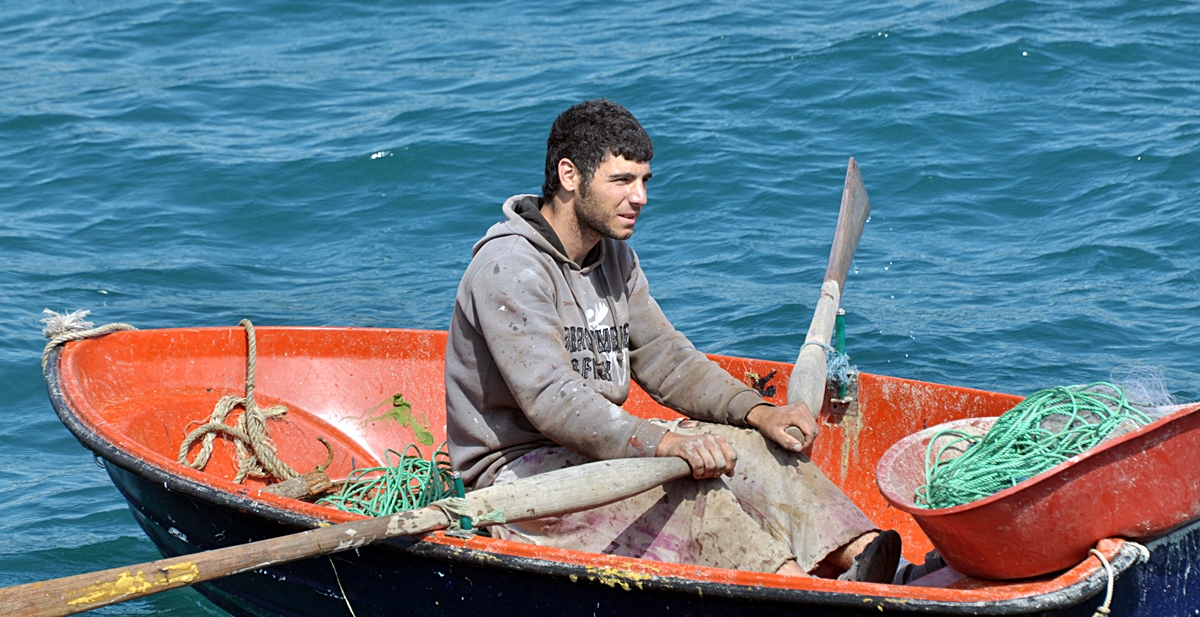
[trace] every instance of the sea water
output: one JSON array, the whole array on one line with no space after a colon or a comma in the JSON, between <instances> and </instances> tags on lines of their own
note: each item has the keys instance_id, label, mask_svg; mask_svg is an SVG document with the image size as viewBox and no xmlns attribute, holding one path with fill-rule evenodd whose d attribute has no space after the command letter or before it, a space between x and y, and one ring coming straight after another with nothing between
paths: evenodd
<instances>
[{"instance_id":1,"label":"sea water","mask_svg":"<svg viewBox=\"0 0 1200 617\"><path fill-rule=\"evenodd\" d=\"M455 289L473 243L497 219L506 196L540 190L546 133L557 112L585 98L606 96L632 109L655 141L649 199L632 240L664 312L705 352L794 360L818 297L848 158L859 162L873 207L844 295L851 361L865 371L1015 393L1106 378L1117 368L1133 364L1159 367L1174 397L1200 400L1200 7L1163 0L813 3L656 0L638 3L531 2L387 3L360 1L217 3L117 1L4 3L0 11L0 478L0 585L12 585L158 558L102 471L55 417L40 373L41 311L89 309L96 323L122 321L144 328L235 325L244 316L257 324L446 327ZM194 591L181 590L99 611L109 615L221 615Z\"/></svg>"}]
</instances>

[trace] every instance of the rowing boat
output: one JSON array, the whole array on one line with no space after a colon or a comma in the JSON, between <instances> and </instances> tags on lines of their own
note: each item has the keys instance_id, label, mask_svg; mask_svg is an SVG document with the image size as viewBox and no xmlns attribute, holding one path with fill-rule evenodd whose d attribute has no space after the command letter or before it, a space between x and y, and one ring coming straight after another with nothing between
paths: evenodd
<instances>
[{"instance_id":1,"label":"rowing boat","mask_svg":"<svg viewBox=\"0 0 1200 617\"><path fill-rule=\"evenodd\" d=\"M1093 552L1055 572L1018 580L985 580L947 568L905 586L810 579L665 563L541 547L490 538L438 532L276 566L265 567L196 586L200 592L233 615L512 615L520 612L574 614L637 614L874 615L880 613L1086 615L1106 603L1115 615L1191 614L1200 608L1200 580L1190 578L1191 565L1200 565L1200 524L1189 520L1154 538L1100 538ZM183 555L355 520L357 515L263 491L267 483L253 478L235 484L235 447L219 439L203 472L177 462L177 453L188 431L207 420L221 396L244 394L248 341L242 328L184 328L116 332L97 338L70 342L53 350L44 368L52 404L63 423L102 463L139 524L165 556ZM302 472L324 464L331 446L330 478L345 478L353 469L384 464L388 452L421 441L445 439L443 366L446 332L396 329L261 327L257 329L257 398L261 406L286 404L287 414L269 422L280 459ZM910 435L951 420L998 416L1021 399L1016 396L864 373L858 376L845 400L824 403L821 432L811 459L881 527L901 532L907 558L918 564L934 545L910 513L889 504L876 485L876 467L890 447ZM753 384L772 402L786 402L790 364L715 355L710 357L737 378ZM677 418L634 385L625 409L641 417ZM412 406L404 419L376 412L398 393ZM1135 503L1156 489L1146 485L1116 497ZM980 528L976 535L996 536L995 530ZM1171 416L1189 418L1195 407Z\"/></svg>"}]
</instances>

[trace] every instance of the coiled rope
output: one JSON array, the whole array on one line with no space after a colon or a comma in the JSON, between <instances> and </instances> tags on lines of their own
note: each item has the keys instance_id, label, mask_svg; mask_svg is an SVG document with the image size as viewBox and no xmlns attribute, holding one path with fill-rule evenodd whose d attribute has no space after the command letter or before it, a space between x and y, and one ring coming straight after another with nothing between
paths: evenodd
<instances>
[{"instance_id":1,"label":"coiled rope","mask_svg":"<svg viewBox=\"0 0 1200 617\"><path fill-rule=\"evenodd\" d=\"M318 500L316 504L332 506L344 511L372 517L386 516L401 511L433 506L445 512L454 529L464 527L463 518L476 528L482 523L503 523L506 519L502 508L476 518L466 499L457 492L448 454L444 443L425 459L416 445L408 445L401 454L390 449L385 452L385 465L376 467L355 469L349 476L338 493Z\"/></svg>"},{"instance_id":2,"label":"coiled rope","mask_svg":"<svg viewBox=\"0 0 1200 617\"><path fill-rule=\"evenodd\" d=\"M985 436L979 436L955 430L939 431L931 440L926 452L926 483L916 489L915 503L926 508L948 508L982 499L1045 471L1097 445L1123 423L1132 422L1135 427L1148 424L1151 420L1128 402L1123 388L1108 382L1096 382L1084 385L1055 387L1036 392L997 419ZM961 455L951 458L946 455L964 449Z\"/></svg>"},{"instance_id":3,"label":"coiled rope","mask_svg":"<svg viewBox=\"0 0 1200 617\"><path fill-rule=\"evenodd\" d=\"M414 445L407 446L402 453L390 449L385 452L385 465L353 470L339 492L318 500L318 504L333 506L341 510L373 517L389 515L401 511L428 506L434 502L455 496L449 457L443 444L426 460L422 455L419 448Z\"/></svg>"},{"instance_id":4,"label":"coiled rope","mask_svg":"<svg viewBox=\"0 0 1200 617\"><path fill-rule=\"evenodd\" d=\"M245 395L240 397L231 395L224 396L218 401L208 422L191 431L182 442L178 454L178 461L197 470L203 469L211 457L214 439L219 435L226 435L234 442L237 450L238 470L233 482L240 483L247 477L260 478L276 478L282 482L298 475L292 468L278 458L276 446L269 436L266 420L284 415L287 411L286 405L277 405L262 409L257 405L254 395L256 372L256 337L253 325L247 318L238 323L246 330L248 351L247 356ZM232 410L240 406L244 409L233 426L227 424L226 419ZM189 461L187 456L190 448L197 440L201 441L201 448L193 460Z\"/></svg>"}]
</instances>

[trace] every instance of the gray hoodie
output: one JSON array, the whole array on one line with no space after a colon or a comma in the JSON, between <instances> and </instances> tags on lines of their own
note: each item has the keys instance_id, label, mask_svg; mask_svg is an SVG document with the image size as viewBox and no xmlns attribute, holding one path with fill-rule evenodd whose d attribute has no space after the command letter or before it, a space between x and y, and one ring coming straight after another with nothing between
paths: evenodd
<instances>
[{"instance_id":1,"label":"gray hoodie","mask_svg":"<svg viewBox=\"0 0 1200 617\"><path fill-rule=\"evenodd\" d=\"M504 221L493 226L473 248L474 256L460 283L450 327L445 369L448 445L454 469L461 472L468 487L488 487L504 465L539 447L558 444L594 460L653 455L666 429L623 411L632 378L657 401L694 419L744 426L747 413L763 401L758 394L702 355L671 325L652 297L634 251L623 241L604 238L580 265L567 257L556 235L539 212L541 197L520 194L503 203Z\"/></svg>"}]
</instances>

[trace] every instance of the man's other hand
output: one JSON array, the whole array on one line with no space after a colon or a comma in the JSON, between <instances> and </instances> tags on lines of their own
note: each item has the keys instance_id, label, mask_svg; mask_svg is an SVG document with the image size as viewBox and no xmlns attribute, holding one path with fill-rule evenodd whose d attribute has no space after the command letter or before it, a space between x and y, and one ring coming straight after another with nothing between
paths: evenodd
<instances>
[{"instance_id":1,"label":"man's other hand","mask_svg":"<svg viewBox=\"0 0 1200 617\"><path fill-rule=\"evenodd\" d=\"M736 453L722 437L710 434L692 435L683 435L667 431L658 445L655 456L661 457L674 456L684 459L691 467L693 477L699 479L716 478L722 474L732 476L736 461Z\"/></svg>"},{"instance_id":2,"label":"man's other hand","mask_svg":"<svg viewBox=\"0 0 1200 617\"><path fill-rule=\"evenodd\" d=\"M817 437L818 427L804 402L798 404L781 406L759 405L753 408L746 417L747 423L757 429L765 436L790 451L799 452L811 446ZM784 431L790 427L796 427L804 436L803 441L799 441Z\"/></svg>"}]
</instances>

